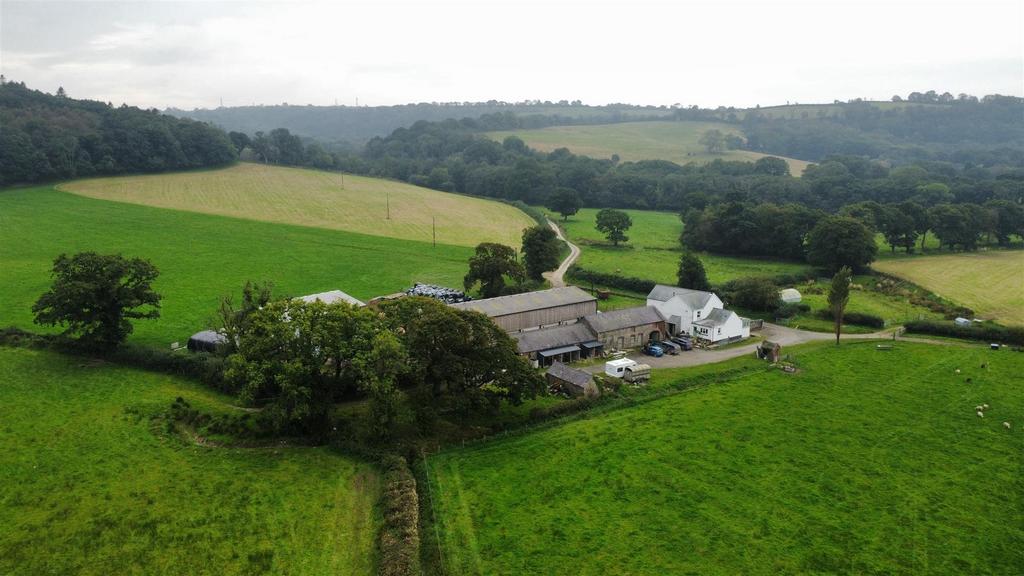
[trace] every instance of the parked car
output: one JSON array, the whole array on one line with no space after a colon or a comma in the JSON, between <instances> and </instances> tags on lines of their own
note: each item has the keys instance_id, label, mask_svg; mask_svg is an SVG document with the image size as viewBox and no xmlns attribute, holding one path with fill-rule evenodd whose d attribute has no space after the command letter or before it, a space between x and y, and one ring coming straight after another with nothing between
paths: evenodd
<instances>
[{"instance_id":1,"label":"parked car","mask_svg":"<svg viewBox=\"0 0 1024 576\"><path fill-rule=\"evenodd\" d=\"M671 341L679 345L682 350L687 351L692 350L693 344L691 339L687 337L680 337L679 336L671 338Z\"/></svg>"},{"instance_id":2,"label":"parked car","mask_svg":"<svg viewBox=\"0 0 1024 576\"><path fill-rule=\"evenodd\" d=\"M663 341L656 341L655 344L662 348L664 352L673 355L678 355L681 350L680 345L670 341Z\"/></svg>"},{"instance_id":3,"label":"parked car","mask_svg":"<svg viewBox=\"0 0 1024 576\"><path fill-rule=\"evenodd\" d=\"M655 344L649 342L643 347L642 352L647 355L655 357L660 357L664 355L664 350L659 346Z\"/></svg>"}]
</instances>

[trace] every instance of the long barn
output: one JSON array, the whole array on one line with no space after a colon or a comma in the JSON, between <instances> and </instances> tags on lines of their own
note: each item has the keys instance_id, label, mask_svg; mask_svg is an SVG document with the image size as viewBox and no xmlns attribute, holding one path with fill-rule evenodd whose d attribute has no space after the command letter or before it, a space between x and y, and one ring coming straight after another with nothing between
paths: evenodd
<instances>
[{"instance_id":1,"label":"long barn","mask_svg":"<svg viewBox=\"0 0 1024 576\"><path fill-rule=\"evenodd\" d=\"M579 319L597 312L597 299L578 287L569 286L519 294L452 304L456 308L480 312L488 316L500 327L508 332L517 332L574 323Z\"/></svg>"}]
</instances>

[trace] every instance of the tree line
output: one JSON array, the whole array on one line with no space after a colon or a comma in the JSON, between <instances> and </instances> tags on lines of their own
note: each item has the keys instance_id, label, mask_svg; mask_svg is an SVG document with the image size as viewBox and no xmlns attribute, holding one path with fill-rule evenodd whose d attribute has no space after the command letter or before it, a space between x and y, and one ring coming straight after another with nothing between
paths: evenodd
<instances>
[{"instance_id":1,"label":"tree line","mask_svg":"<svg viewBox=\"0 0 1024 576\"><path fill-rule=\"evenodd\" d=\"M237 159L235 149L223 131L204 123L176 118L148 110L125 106L114 107L107 103L69 98L62 89L53 95L27 88L24 83L1 81L0 89L0 185L38 182L86 176L168 171L225 165Z\"/></svg>"}]
</instances>

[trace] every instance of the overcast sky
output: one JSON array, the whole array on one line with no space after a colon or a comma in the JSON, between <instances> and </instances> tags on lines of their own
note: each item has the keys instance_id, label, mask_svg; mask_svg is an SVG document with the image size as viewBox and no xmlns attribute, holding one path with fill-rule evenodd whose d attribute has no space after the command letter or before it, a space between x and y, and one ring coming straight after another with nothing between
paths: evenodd
<instances>
[{"instance_id":1,"label":"overcast sky","mask_svg":"<svg viewBox=\"0 0 1024 576\"><path fill-rule=\"evenodd\" d=\"M52 93L61 84L71 96L149 107L209 107L260 104L390 104L437 101L540 100L581 99L586 103L695 104L703 106L827 102L858 97L880 99L917 90L1023 95L1024 83L1024 0L870 0L613 2L553 0L434 2L105 2L0 2L0 70L6 77Z\"/></svg>"}]
</instances>

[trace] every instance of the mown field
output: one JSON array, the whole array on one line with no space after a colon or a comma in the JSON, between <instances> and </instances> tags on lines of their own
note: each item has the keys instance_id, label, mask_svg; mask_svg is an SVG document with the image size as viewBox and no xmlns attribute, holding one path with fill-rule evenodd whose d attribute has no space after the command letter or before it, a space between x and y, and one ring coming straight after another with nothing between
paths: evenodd
<instances>
[{"instance_id":1,"label":"mown field","mask_svg":"<svg viewBox=\"0 0 1024 576\"><path fill-rule=\"evenodd\" d=\"M273 281L276 294L291 297L339 288L361 299L399 291L417 281L459 286L466 271L471 248L387 238L340 231L245 220L91 199L43 187L0 191L0 326L13 325L33 329L30 306L49 287L52 261L58 254L89 250L149 258L162 272L154 287L164 296L160 320L137 322L133 340L164 347L208 326L222 295L239 294L246 280Z\"/></svg>"},{"instance_id":2,"label":"mown field","mask_svg":"<svg viewBox=\"0 0 1024 576\"><path fill-rule=\"evenodd\" d=\"M747 161L754 161L767 155L743 150L727 150L712 155L699 141L705 131L716 129L725 134L736 134L742 136L742 131L735 125L716 122L682 121L653 121L596 125L558 126L539 129L500 131L488 133L490 137L499 141L510 135L516 135L532 148L547 152L564 147L576 154L597 158L609 158L616 153L622 161L657 160L668 160L679 164L694 163L702 164L717 159ZM786 158L793 175L799 176L809 163L801 160Z\"/></svg>"},{"instance_id":3,"label":"mown field","mask_svg":"<svg viewBox=\"0 0 1024 576\"><path fill-rule=\"evenodd\" d=\"M606 241L601 233L594 228L597 209L584 208L564 223L557 214L550 214L565 230L568 238L581 247L582 253L578 264L585 269L649 279L668 284L675 284L680 253L679 240L683 224L676 213L625 209L634 223L628 234L630 241L616 248ZM745 276L802 273L810 269L806 264L716 255L703 253L701 257L711 282L718 283Z\"/></svg>"},{"instance_id":4,"label":"mown field","mask_svg":"<svg viewBox=\"0 0 1024 576\"><path fill-rule=\"evenodd\" d=\"M979 317L1010 325L1024 325L1024 250L992 250L981 252L950 254L880 260L872 265L874 269L909 280L941 296L973 309Z\"/></svg>"},{"instance_id":5,"label":"mown field","mask_svg":"<svg viewBox=\"0 0 1024 576\"><path fill-rule=\"evenodd\" d=\"M167 434L150 417L168 408L178 395L211 412L230 410L228 399L181 380L50 353L0 347L0 574L68 574L91 575L128 574L256 574L363 575L373 573L380 512L375 508L380 488L378 474L372 467L319 448L289 447L235 449L201 447Z\"/></svg>"},{"instance_id":6,"label":"mown field","mask_svg":"<svg viewBox=\"0 0 1024 576\"><path fill-rule=\"evenodd\" d=\"M450 574L850 574L1015 574L1024 563L1024 476L1020 475L1024 427L1024 355L975 347L898 343L893 351L877 351L873 342L795 349L798 374L762 371L648 403L517 436L447 451L429 458L428 467L443 558ZM974 407L985 402L991 406L984 419L976 417ZM1013 430L1003 428L1001 421L1012 420Z\"/></svg>"},{"instance_id":7,"label":"mown field","mask_svg":"<svg viewBox=\"0 0 1024 576\"><path fill-rule=\"evenodd\" d=\"M535 224L528 216L511 206L483 199L435 191L399 182L316 170L241 163L225 169L83 180L62 184L60 189L94 198L272 222L293 224L432 243L436 221L437 243L472 247L484 240L519 246L522 230Z\"/></svg>"}]
</instances>

